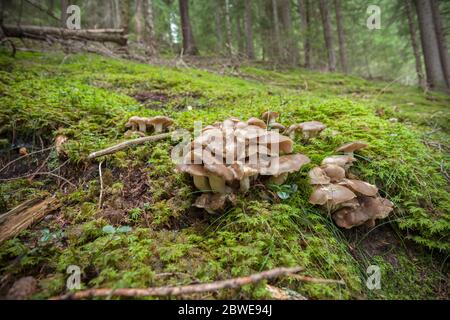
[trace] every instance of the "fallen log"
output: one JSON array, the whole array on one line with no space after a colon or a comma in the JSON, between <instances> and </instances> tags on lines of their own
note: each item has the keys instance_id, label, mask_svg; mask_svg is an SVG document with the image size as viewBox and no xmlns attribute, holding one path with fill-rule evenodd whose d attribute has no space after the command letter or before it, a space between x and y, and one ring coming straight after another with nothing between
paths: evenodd
<instances>
[{"instance_id":1,"label":"fallen log","mask_svg":"<svg viewBox=\"0 0 450 320\"><path fill-rule=\"evenodd\" d=\"M124 33L124 29L84 29L76 30L53 27L28 26L23 26L3 25L3 31L6 37L29 38L33 39L44 40L48 37L53 37L65 39L82 40L86 40L100 42L112 42L124 46L127 44L127 38Z\"/></svg>"},{"instance_id":2,"label":"fallen log","mask_svg":"<svg viewBox=\"0 0 450 320\"><path fill-rule=\"evenodd\" d=\"M119 288L115 289L109 288L96 288L70 293L62 296L51 298L54 300L77 299L83 299L95 297L107 297L112 296L133 297L156 296L176 296L197 293L216 291L222 289L233 289L241 287L245 285L258 282L265 279L270 279L295 273L303 270L303 268L297 267L289 268L281 267L247 276L208 283L188 285L184 286L172 286L141 288Z\"/></svg>"},{"instance_id":3,"label":"fallen log","mask_svg":"<svg viewBox=\"0 0 450 320\"><path fill-rule=\"evenodd\" d=\"M47 214L59 208L60 204L58 200L54 197L50 197L41 201L31 200L24 203L6 213L1 216L0 227L0 243L17 235L23 230L42 219Z\"/></svg>"},{"instance_id":4,"label":"fallen log","mask_svg":"<svg viewBox=\"0 0 450 320\"><path fill-rule=\"evenodd\" d=\"M169 133L164 133L156 135L148 136L143 137L125 141L116 145L109 147L108 148L91 153L88 157L89 160L102 156L114 153L127 148L131 146L136 145L142 144L146 142L152 142L161 140L170 137L172 134L172 132L167 132Z\"/></svg>"}]
</instances>

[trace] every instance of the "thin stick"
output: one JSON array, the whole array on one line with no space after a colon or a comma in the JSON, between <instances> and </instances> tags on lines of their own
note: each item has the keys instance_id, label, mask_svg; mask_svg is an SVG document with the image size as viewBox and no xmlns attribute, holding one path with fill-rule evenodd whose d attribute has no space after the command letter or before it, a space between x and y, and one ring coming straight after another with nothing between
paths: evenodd
<instances>
[{"instance_id":1,"label":"thin stick","mask_svg":"<svg viewBox=\"0 0 450 320\"><path fill-rule=\"evenodd\" d=\"M99 171L100 187L101 188L100 191L98 207L98 209L101 209L102 205L103 189L103 184L102 171L101 167L103 162L101 161L99 164Z\"/></svg>"},{"instance_id":2,"label":"thin stick","mask_svg":"<svg viewBox=\"0 0 450 320\"><path fill-rule=\"evenodd\" d=\"M289 268L281 267L248 276L207 283L182 286L172 286L141 288L119 288L115 289L107 288L95 288L76 292L53 298L54 300L73 299L82 299L96 297L108 297L112 296L133 297L156 296L175 296L213 291L230 288L232 289L241 287L245 285L258 282L264 279L270 279L298 272L304 269L299 267Z\"/></svg>"},{"instance_id":3,"label":"thin stick","mask_svg":"<svg viewBox=\"0 0 450 320\"><path fill-rule=\"evenodd\" d=\"M88 159L93 159L102 156L114 153L121 150L125 149L131 146L136 145L142 144L146 142L152 142L161 140L167 138L171 136L172 132L167 132L169 133L164 133L156 135L148 136L135 139L131 140L128 140L113 146L89 154Z\"/></svg>"}]
</instances>

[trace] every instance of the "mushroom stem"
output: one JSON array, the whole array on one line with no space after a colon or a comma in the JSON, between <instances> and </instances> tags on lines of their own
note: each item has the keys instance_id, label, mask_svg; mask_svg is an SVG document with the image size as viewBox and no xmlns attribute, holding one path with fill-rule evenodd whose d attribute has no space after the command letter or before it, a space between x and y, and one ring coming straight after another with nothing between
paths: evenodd
<instances>
[{"instance_id":1,"label":"mushroom stem","mask_svg":"<svg viewBox=\"0 0 450 320\"><path fill-rule=\"evenodd\" d=\"M144 132L145 134L146 130L146 124L144 123L139 123L139 131Z\"/></svg>"},{"instance_id":2,"label":"mushroom stem","mask_svg":"<svg viewBox=\"0 0 450 320\"><path fill-rule=\"evenodd\" d=\"M163 131L163 127L162 123L157 123L155 124L154 125L155 133L161 133Z\"/></svg>"},{"instance_id":3,"label":"mushroom stem","mask_svg":"<svg viewBox=\"0 0 450 320\"><path fill-rule=\"evenodd\" d=\"M193 178L194 185L197 186L195 187L201 191L207 191L211 190L207 177L203 176L198 176L194 175Z\"/></svg>"},{"instance_id":4,"label":"mushroom stem","mask_svg":"<svg viewBox=\"0 0 450 320\"><path fill-rule=\"evenodd\" d=\"M275 175L270 178L270 182L275 184L279 185L283 184L286 180L288 176L288 175L287 171L286 173L282 173L279 175Z\"/></svg>"},{"instance_id":5,"label":"mushroom stem","mask_svg":"<svg viewBox=\"0 0 450 320\"><path fill-rule=\"evenodd\" d=\"M250 186L250 181L249 177L245 176L240 180L240 191L245 193L246 192L249 190Z\"/></svg>"},{"instance_id":6,"label":"mushroom stem","mask_svg":"<svg viewBox=\"0 0 450 320\"><path fill-rule=\"evenodd\" d=\"M289 133L289 137L293 140L295 140L296 134L296 133L294 130Z\"/></svg>"},{"instance_id":7,"label":"mushroom stem","mask_svg":"<svg viewBox=\"0 0 450 320\"><path fill-rule=\"evenodd\" d=\"M210 175L212 176L209 176L209 183L213 192L217 192L223 194L227 193L227 189L226 187L225 180L220 177L214 175Z\"/></svg>"}]
</instances>

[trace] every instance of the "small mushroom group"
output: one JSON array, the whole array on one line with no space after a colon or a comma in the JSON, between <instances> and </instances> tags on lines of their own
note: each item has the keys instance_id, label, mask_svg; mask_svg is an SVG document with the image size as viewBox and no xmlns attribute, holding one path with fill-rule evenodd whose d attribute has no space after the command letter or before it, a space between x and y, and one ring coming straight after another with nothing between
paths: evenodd
<instances>
[{"instance_id":1,"label":"small mushroom group","mask_svg":"<svg viewBox=\"0 0 450 320\"><path fill-rule=\"evenodd\" d=\"M173 124L173 120L171 118L163 116L157 116L149 118L136 116L131 116L125 126L127 128L131 128L132 133L136 132L139 135L145 135L148 129L154 129L154 133L161 133L165 131L169 127Z\"/></svg>"},{"instance_id":2,"label":"small mushroom group","mask_svg":"<svg viewBox=\"0 0 450 320\"><path fill-rule=\"evenodd\" d=\"M309 158L301 154L291 154L293 150L293 140L274 131L267 131L266 122L274 124L273 114L269 114L263 119L251 118L245 122L237 118L230 118L204 128L199 136L194 139L187 148L188 152L184 155L182 163L177 166L178 170L190 174L197 189L205 193L197 199L195 206L200 207L214 211L225 204L226 197L220 197L216 194L225 194L229 195L239 192L247 192L250 188L252 183L259 177L272 183L282 184L286 179L289 173L297 171L305 164L309 162Z\"/></svg>"},{"instance_id":3,"label":"small mushroom group","mask_svg":"<svg viewBox=\"0 0 450 320\"><path fill-rule=\"evenodd\" d=\"M355 141L339 147L336 151L344 152L344 155L334 155L323 159L320 167L315 167L309 171L310 183L315 188L309 199L310 203L323 206L331 213L333 219L337 225L348 229L365 224L371 227L375 225L375 220L386 218L393 209L393 203L387 199L380 197L376 186L357 179L349 173L349 169L356 160L353 156L353 152L363 148L368 145L359 141Z\"/></svg>"}]
</instances>

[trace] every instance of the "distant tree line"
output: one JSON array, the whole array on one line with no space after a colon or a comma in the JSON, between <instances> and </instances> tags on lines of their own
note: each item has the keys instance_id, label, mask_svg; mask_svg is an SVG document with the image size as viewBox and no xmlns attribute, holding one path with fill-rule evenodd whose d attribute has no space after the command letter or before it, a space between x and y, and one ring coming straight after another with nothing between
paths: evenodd
<instances>
[{"instance_id":1,"label":"distant tree line","mask_svg":"<svg viewBox=\"0 0 450 320\"><path fill-rule=\"evenodd\" d=\"M148 55L169 54L198 55L220 55L226 57L270 62L274 67L295 66L334 72L353 73L372 78L402 77L402 82L416 82L424 88L450 90L450 63L448 45L450 2L434 0L381 0L377 2L381 10L381 30L369 30L365 24L369 16L366 10L371 1L360 0L100 0L96 1L90 0L2 0L1 5L1 23L64 26L67 5L76 4L82 8L82 28L122 28L130 40L144 44Z\"/></svg>"}]
</instances>

